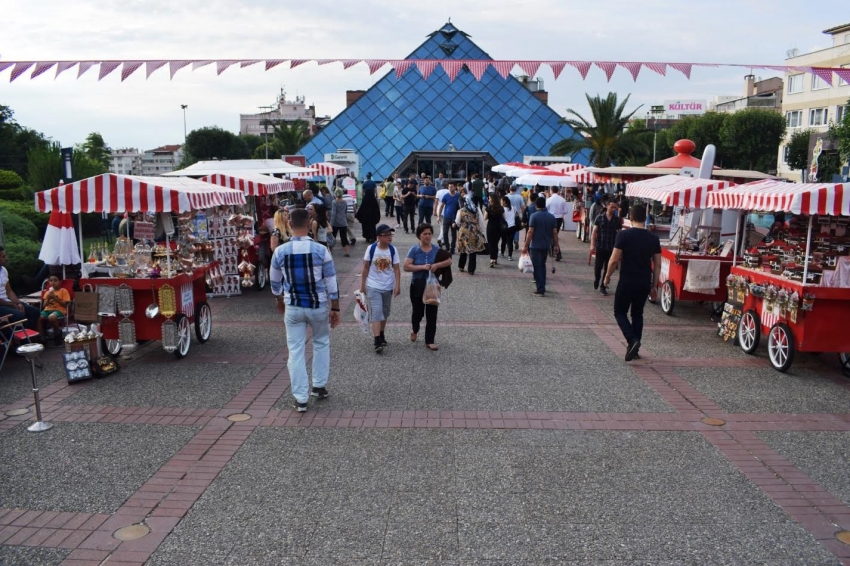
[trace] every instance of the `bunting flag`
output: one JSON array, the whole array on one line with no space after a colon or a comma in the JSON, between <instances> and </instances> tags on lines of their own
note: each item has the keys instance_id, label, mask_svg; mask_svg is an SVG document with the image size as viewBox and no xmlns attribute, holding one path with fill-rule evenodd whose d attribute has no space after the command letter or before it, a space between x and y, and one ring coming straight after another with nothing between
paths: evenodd
<instances>
[{"instance_id":1,"label":"bunting flag","mask_svg":"<svg viewBox=\"0 0 850 566\"><path fill-rule=\"evenodd\" d=\"M591 66L591 62L577 61L567 61L566 63L576 68L579 72L582 77L582 79L586 79L586 77L589 71Z\"/></svg>"},{"instance_id":2,"label":"bunting flag","mask_svg":"<svg viewBox=\"0 0 850 566\"><path fill-rule=\"evenodd\" d=\"M175 61L170 61L169 63L170 79L172 79L179 70L185 67L192 62L189 60L177 60Z\"/></svg>"},{"instance_id":3,"label":"bunting flag","mask_svg":"<svg viewBox=\"0 0 850 566\"><path fill-rule=\"evenodd\" d=\"M226 69L239 62L236 60L226 60L222 61L216 61L216 67L217 75L221 75Z\"/></svg>"},{"instance_id":4,"label":"bunting flag","mask_svg":"<svg viewBox=\"0 0 850 566\"><path fill-rule=\"evenodd\" d=\"M97 63L94 61L79 61L78 73L77 78L79 78L85 73L93 66Z\"/></svg>"},{"instance_id":5,"label":"bunting flag","mask_svg":"<svg viewBox=\"0 0 850 566\"><path fill-rule=\"evenodd\" d=\"M121 80L122 82L145 63L141 61L128 62L123 63L121 74Z\"/></svg>"},{"instance_id":6,"label":"bunting flag","mask_svg":"<svg viewBox=\"0 0 850 566\"><path fill-rule=\"evenodd\" d=\"M343 60L343 69L347 69L361 62L361 60Z\"/></svg>"},{"instance_id":7,"label":"bunting flag","mask_svg":"<svg viewBox=\"0 0 850 566\"><path fill-rule=\"evenodd\" d=\"M260 62L260 60L258 59L254 59L250 60L244 60L240 62L240 68L245 68Z\"/></svg>"},{"instance_id":8,"label":"bunting flag","mask_svg":"<svg viewBox=\"0 0 850 566\"><path fill-rule=\"evenodd\" d=\"M515 63L508 61L494 61L490 63L497 71L504 80L510 75Z\"/></svg>"},{"instance_id":9,"label":"bunting flag","mask_svg":"<svg viewBox=\"0 0 850 566\"><path fill-rule=\"evenodd\" d=\"M0 62L0 72L1 72L15 64L14 62Z\"/></svg>"},{"instance_id":10,"label":"bunting flag","mask_svg":"<svg viewBox=\"0 0 850 566\"><path fill-rule=\"evenodd\" d=\"M200 60L198 61L193 61L192 64L192 71L194 71L205 66L212 64L215 61L211 60Z\"/></svg>"},{"instance_id":11,"label":"bunting flag","mask_svg":"<svg viewBox=\"0 0 850 566\"><path fill-rule=\"evenodd\" d=\"M42 74L58 63L55 62L41 62L36 64L35 68L30 76L30 79L34 78Z\"/></svg>"},{"instance_id":12,"label":"bunting flag","mask_svg":"<svg viewBox=\"0 0 850 566\"><path fill-rule=\"evenodd\" d=\"M644 66L657 73L663 76L666 76L667 64L665 63L656 63L643 63Z\"/></svg>"},{"instance_id":13,"label":"bunting flag","mask_svg":"<svg viewBox=\"0 0 850 566\"><path fill-rule=\"evenodd\" d=\"M58 62L56 72L54 79L60 75L63 72L69 69L78 64L78 62L66 61Z\"/></svg>"},{"instance_id":14,"label":"bunting flag","mask_svg":"<svg viewBox=\"0 0 850 566\"><path fill-rule=\"evenodd\" d=\"M636 81L642 66L642 63L628 62L622 62L618 64L623 67L629 71L633 78L633 81Z\"/></svg>"},{"instance_id":15,"label":"bunting flag","mask_svg":"<svg viewBox=\"0 0 850 566\"><path fill-rule=\"evenodd\" d=\"M530 77L534 77L537 73L541 64L541 61L521 61L517 63L523 71Z\"/></svg>"},{"instance_id":16,"label":"bunting flag","mask_svg":"<svg viewBox=\"0 0 850 566\"><path fill-rule=\"evenodd\" d=\"M16 79L32 66L35 65L35 62L19 62L15 64L15 65L10 75L10 83Z\"/></svg>"},{"instance_id":17,"label":"bunting flag","mask_svg":"<svg viewBox=\"0 0 850 566\"><path fill-rule=\"evenodd\" d=\"M688 63L668 63L669 66L685 75L686 78L690 79L691 72L692 68L692 64Z\"/></svg>"},{"instance_id":18,"label":"bunting flag","mask_svg":"<svg viewBox=\"0 0 850 566\"><path fill-rule=\"evenodd\" d=\"M101 80L108 75L116 69L121 65L121 61L105 61L100 63L98 78L99 82Z\"/></svg>"},{"instance_id":19,"label":"bunting flag","mask_svg":"<svg viewBox=\"0 0 850 566\"><path fill-rule=\"evenodd\" d=\"M410 60L390 60L389 62L396 72L396 78L400 79L410 66L413 62Z\"/></svg>"},{"instance_id":20,"label":"bunting flag","mask_svg":"<svg viewBox=\"0 0 850 566\"><path fill-rule=\"evenodd\" d=\"M337 62L339 60L333 59L318 59L316 61L319 66Z\"/></svg>"},{"instance_id":21,"label":"bunting flag","mask_svg":"<svg viewBox=\"0 0 850 566\"><path fill-rule=\"evenodd\" d=\"M416 60L415 63L416 66L422 75L423 79L427 79L430 75L435 69L438 63L438 60Z\"/></svg>"},{"instance_id":22,"label":"bunting flag","mask_svg":"<svg viewBox=\"0 0 850 566\"><path fill-rule=\"evenodd\" d=\"M146 78L149 78L153 72L163 67L163 66L169 62L165 60L160 60L156 61L146 61L145 66Z\"/></svg>"},{"instance_id":23,"label":"bunting flag","mask_svg":"<svg viewBox=\"0 0 850 566\"><path fill-rule=\"evenodd\" d=\"M560 61L562 62L553 61L545 63L549 66L553 73L555 80L557 80L562 72L566 65L566 62Z\"/></svg>"},{"instance_id":24,"label":"bunting flag","mask_svg":"<svg viewBox=\"0 0 850 566\"><path fill-rule=\"evenodd\" d=\"M489 61L483 60L469 60L464 62L477 81L481 80L488 67L490 66Z\"/></svg>"},{"instance_id":25,"label":"bunting flag","mask_svg":"<svg viewBox=\"0 0 850 566\"><path fill-rule=\"evenodd\" d=\"M617 62L600 61L602 62L593 62L596 66L604 71L609 82L617 66Z\"/></svg>"},{"instance_id":26,"label":"bunting flag","mask_svg":"<svg viewBox=\"0 0 850 566\"><path fill-rule=\"evenodd\" d=\"M302 64L308 61L311 61L308 59L294 59L290 60L290 69L293 69Z\"/></svg>"},{"instance_id":27,"label":"bunting flag","mask_svg":"<svg viewBox=\"0 0 850 566\"><path fill-rule=\"evenodd\" d=\"M828 68L816 67L812 67L811 72L826 82L829 86L833 86L832 70Z\"/></svg>"},{"instance_id":28,"label":"bunting flag","mask_svg":"<svg viewBox=\"0 0 850 566\"><path fill-rule=\"evenodd\" d=\"M453 82L460 72L464 65L464 61L460 60L442 60L441 64L448 77L450 82Z\"/></svg>"},{"instance_id":29,"label":"bunting flag","mask_svg":"<svg viewBox=\"0 0 850 566\"><path fill-rule=\"evenodd\" d=\"M843 69L838 69L834 71L839 77L842 80L846 83L850 84L850 68Z\"/></svg>"},{"instance_id":30,"label":"bunting flag","mask_svg":"<svg viewBox=\"0 0 850 566\"><path fill-rule=\"evenodd\" d=\"M387 64L387 60L365 60L368 66L371 74L373 74L379 70Z\"/></svg>"},{"instance_id":31,"label":"bunting flag","mask_svg":"<svg viewBox=\"0 0 850 566\"><path fill-rule=\"evenodd\" d=\"M267 60L265 63L265 70L267 71L276 66L281 64L286 60L280 59L276 59L274 60Z\"/></svg>"}]
</instances>

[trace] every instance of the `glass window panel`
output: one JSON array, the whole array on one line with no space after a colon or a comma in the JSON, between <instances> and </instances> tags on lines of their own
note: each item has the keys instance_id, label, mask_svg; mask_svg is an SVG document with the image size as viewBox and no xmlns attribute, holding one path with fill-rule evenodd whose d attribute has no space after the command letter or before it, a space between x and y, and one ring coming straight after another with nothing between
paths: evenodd
<instances>
[{"instance_id":1,"label":"glass window panel","mask_svg":"<svg viewBox=\"0 0 850 566\"><path fill-rule=\"evenodd\" d=\"M528 120L532 116L532 112L526 105L522 105L516 109L517 115L524 121Z\"/></svg>"},{"instance_id":2,"label":"glass window panel","mask_svg":"<svg viewBox=\"0 0 850 566\"><path fill-rule=\"evenodd\" d=\"M385 136L389 139L393 138L399 131L395 124L391 123L384 127L382 131Z\"/></svg>"},{"instance_id":3,"label":"glass window panel","mask_svg":"<svg viewBox=\"0 0 850 566\"><path fill-rule=\"evenodd\" d=\"M470 176L476 173L480 175L483 173L483 160L467 160L467 174Z\"/></svg>"},{"instance_id":4,"label":"glass window panel","mask_svg":"<svg viewBox=\"0 0 850 566\"><path fill-rule=\"evenodd\" d=\"M470 141L472 145L472 149L477 150L485 150L487 142L486 138L479 133L475 133L471 138Z\"/></svg>"},{"instance_id":5,"label":"glass window panel","mask_svg":"<svg viewBox=\"0 0 850 566\"><path fill-rule=\"evenodd\" d=\"M421 113L417 112L415 116L412 118L411 123L419 130L425 127L428 123L425 117Z\"/></svg>"},{"instance_id":6,"label":"glass window panel","mask_svg":"<svg viewBox=\"0 0 850 566\"><path fill-rule=\"evenodd\" d=\"M486 120L482 116L481 114L473 114L468 121L468 125L476 129L480 129L486 124Z\"/></svg>"},{"instance_id":7,"label":"glass window panel","mask_svg":"<svg viewBox=\"0 0 850 566\"><path fill-rule=\"evenodd\" d=\"M491 124L485 123L480 129L481 134L489 139L496 133L495 127L494 129Z\"/></svg>"},{"instance_id":8,"label":"glass window panel","mask_svg":"<svg viewBox=\"0 0 850 566\"><path fill-rule=\"evenodd\" d=\"M382 111L373 103L365 106L363 113L369 120L374 120Z\"/></svg>"},{"instance_id":9,"label":"glass window panel","mask_svg":"<svg viewBox=\"0 0 850 566\"><path fill-rule=\"evenodd\" d=\"M434 174L433 167L433 161L429 160L418 160L417 165L417 173L421 175L423 173L433 178Z\"/></svg>"},{"instance_id":10,"label":"glass window panel","mask_svg":"<svg viewBox=\"0 0 850 566\"><path fill-rule=\"evenodd\" d=\"M384 111L384 115L388 120L393 121L399 117L400 113L399 109L394 106L391 106Z\"/></svg>"},{"instance_id":11,"label":"glass window panel","mask_svg":"<svg viewBox=\"0 0 850 566\"><path fill-rule=\"evenodd\" d=\"M467 174L466 160L452 160L451 165L451 174L450 178L455 179L465 179Z\"/></svg>"},{"instance_id":12,"label":"glass window panel","mask_svg":"<svg viewBox=\"0 0 850 566\"><path fill-rule=\"evenodd\" d=\"M421 129L420 132L428 139L432 138L437 132L436 128L430 123L426 123Z\"/></svg>"},{"instance_id":13,"label":"glass window panel","mask_svg":"<svg viewBox=\"0 0 850 566\"><path fill-rule=\"evenodd\" d=\"M417 99L419 103L423 99L426 101L431 102L437 97L438 93L435 88L424 87L419 90Z\"/></svg>"},{"instance_id":14,"label":"glass window panel","mask_svg":"<svg viewBox=\"0 0 850 566\"><path fill-rule=\"evenodd\" d=\"M400 132L394 136L390 139L390 143L398 150L405 146L408 142L408 138L404 134L403 132Z\"/></svg>"},{"instance_id":15,"label":"glass window panel","mask_svg":"<svg viewBox=\"0 0 850 566\"><path fill-rule=\"evenodd\" d=\"M371 138L379 132L378 127L372 122L363 127L362 131L367 137Z\"/></svg>"},{"instance_id":16,"label":"glass window panel","mask_svg":"<svg viewBox=\"0 0 850 566\"><path fill-rule=\"evenodd\" d=\"M437 177L441 172L445 177L450 177L451 171L451 160L439 160L434 162L434 173Z\"/></svg>"},{"instance_id":17,"label":"glass window panel","mask_svg":"<svg viewBox=\"0 0 850 566\"><path fill-rule=\"evenodd\" d=\"M429 149L425 145L427 140L424 135L419 132L417 132L410 140L415 150L420 150Z\"/></svg>"},{"instance_id":18,"label":"glass window panel","mask_svg":"<svg viewBox=\"0 0 850 566\"><path fill-rule=\"evenodd\" d=\"M409 140L413 138L418 132L418 131L412 124L408 123L401 128L401 133Z\"/></svg>"},{"instance_id":19,"label":"glass window panel","mask_svg":"<svg viewBox=\"0 0 850 566\"><path fill-rule=\"evenodd\" d=\"M413 106L409 106L404 109L402 113L404 117L408 120L412 120L419 115L418 110Z\"/></svg>"},{"instance_id":20,"label":"glass window panel","mask_svg":"<svg viewBox=\"0 0 850 566\"><path fill-rule=\"evenodd\" d=\"M421 114L427 121L431 121L438 113L436 109L433 106L429 105L421 110Z\"/></svg>"}]
</instances>

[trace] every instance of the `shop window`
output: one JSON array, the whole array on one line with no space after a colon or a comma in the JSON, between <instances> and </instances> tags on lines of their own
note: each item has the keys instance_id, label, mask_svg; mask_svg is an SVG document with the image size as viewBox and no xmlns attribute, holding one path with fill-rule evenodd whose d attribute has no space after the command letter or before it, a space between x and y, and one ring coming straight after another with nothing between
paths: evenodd
<instances>
[{"instance_id":1,"label":"shop window","mask_svg":"<svg viewBox=\"0 0 850 566\"><path fill-rule=\"evenodd\" d=\"M799 74L797 75L792 75L788 77L788 94L792 94L799 93L803 92L803 84L804 74Z\"/></svg>"}]
</instances>

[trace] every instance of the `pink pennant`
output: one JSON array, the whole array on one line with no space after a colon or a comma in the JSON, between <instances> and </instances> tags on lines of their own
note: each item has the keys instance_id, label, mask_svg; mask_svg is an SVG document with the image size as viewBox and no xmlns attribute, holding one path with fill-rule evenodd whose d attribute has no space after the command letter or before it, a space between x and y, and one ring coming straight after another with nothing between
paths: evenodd
<instances>
[{"instance_id":1,"label":"pink pennant","mask_svg":"<svg viewBox=\"0 0 850 566\"><path fill-rule=\"evenodd\" d=\"M0 72L2 72L6 69L10 67L15 63L13 62L8 61L4 62L0 62Z\"/></svg>"},{"instance_id":2,"label":"pink pennant","mask_svg":"<svg viewBox=\"0 0 850 566\"><path fill-rule=\"evenodd\" d=\"M116 69L121 65L121 61L105 61L100 63L100 66L98 80L99 81L108 75Z\"/></svg>"},{"instance_id":3,"label":"pink pennant","mask_svg":"<svg viewBox=\"0 0 850 566\"><path fill-rule=\"evenodd\" d=\"M437 60L416 60L415 63L416 66L422 75L423 79L427 80L427 79L437 66L438 62Z\"/></svg>"},{"instance_id":4,"label":"pink pennant","mask_svg":"<svg viewBox=\"0 0 850 566\"><path fill-rule=\"evenodd\" d=\"M829 86L833 85L832 69L828 68L820 67L812 67L812 73L820 78L826 82Z\"/></svg>"},{"instance_id":5,"label":"pink pennant","mask_svg":"<svg viewBox=\"0 0 850 566\"><path fill-rule=\"evenodd\" d=\"M497 71L504 80L510 75L515 63L512 61L492 61L491 64Z\"/></svg>"},{"instance_id":6,"label":"pink pennant","mask_svg":"<svg viewBox=\"0 0 850 566\"><path fill-rule=\"evenodd\" d=\"M593 62L596 66L604 71L609 82L617 66L617 62L604 61L599 62Z\"/></svg>"},{"instance_id":7,"label":"pink pennant","mask_svg":"<svg viewBox=\"0 0 850 566\"><path fill-rule=\"evenodd\" d=\"M413 62L410 60L390 60L389 62L396 71L396 78L400 79L410 66Z\"/></svg>"},{"instance_id":8,"label":"pink pennant","mask_svg":"<svg viewBox=\"0 0 850 566\"><path fill-rule=\"evenodd\" d=\"M579 72L583 79L586 79L588 73L591 67L592 63L585 61L567 61L566 63L576 68Z\"/></svg>"},{"instance_id":9,"label":"pink pennant","mask_svg":"<svg viewBox=\"0 0 850 566\"><path fill-rule=\"evenodd\" d=\"M189 60L174 60L169 62L170 79L172 79L179 70L189 65L192 62Z\"/></svg>"},{"instance_id":10,"label":"pink pennant","mask_svg":"<svg viewBox=\"0 0 850 566\"><path fill-rule=\"evenodd\" d=\"M663 76L666 76L667 64L665 63L656 63L643 63L644 66L657 73Z\"/></svg>"},{"instance_id":11,"label":"pink pennant","mask_svg":"<svg viewBox=\"0 0 850 566\"><path fill-rule=\"evenodd\" d=\"M309 61L308 59L294 59L290 60L290 69L293 69L300 65L305 63Z\"/></svg>"},{"instance_id":12,"label":"pink pennant","mask_svg":"<svg viewBox=\"0 0 850 566\"><path fill-rule=\"evenodd\" d=\"M449 78L450 82L454 81L458 75L464 64L464 62L460 60L442 60L441 65Z\"/></svg>"},{"instance_id":13,"label":"pink pennant","mask_svg":"<svg viewBox=\"0 0 850 566\"><path fill-rule=\"evenodd\" d=\"M213 63L215 61L211 60L200 60L196 61L192 61L192 71L194 71L205 66L207 66Z\"/></svg>"},{"instance_id":14,"label":"pink pennant","mask_svg":"<svg viewBox=\"0 0 850 566\"><path fill-rule=\"evenodd\" d=\"M260 60L258 59L254 59L250 60L244 60L240 62L240 68L245 68L260 62Z\"/></svg>"},{"instance_id":15,"label":"pink pennant","mask_svg":"<svg viewBox=\"0 0 850 566\"><path fill-rule=\"evenodd\" d=\"M237 60L219 60L221 61L216 61L217 75L220 75L227 69L238 62Z\"/></svg>"},{"instance_id":16,"label":"pink pennant","mask_svg":"<svg viewBox=\"0 0 850 566\"><path fill-rule=\"evenodd\" d=\"M347 69L361 62L361 60L342 60L344 69Z\"/></svg>"},{"instance_id":17,"label":"pink pennant","mask_svg":"<svg viewBox=\"0 0 850 566\"><path fill-rule=\"evenodd\" d=\"M42 74L58 63L55 62L38 62L30 77L32 79Z\"/></svg>"},{"instance_id":18,"label":"pink pennant","mask_svg":"<svg viewBox=\"0 0 850 566\"><path fill-rule=\"evenodd\" d=\"M58 62L56 73L53 80L63 72L69 69L78 64L78 62L74 61L65 61L61 62Z\"/></svg>"},{"instance_id":19,"label":"pink pennant","mask_svg":"<svg viewBox=\"0 0 850 566\"><path fill-rule=\"evenodd\" d=\"M146 79L150 77L152 73L161 68L168 62L164 60L153 60L151 61L146 61L145 64Z\"/></svg>"},{"instance_id":20,"label":"pink pennant","mask_svg":"<svg viewBox=\"0 0 850 566\"><path fill-rule=\"evenodd\" d=\"M490 61L482 60L469 60L464 62L467 66L477 81L481 81L482 78L487 69L490 65Z\"/></svg>"},{"instance_id":21,"label":"pink pennant","mask_svg":"<svg viewBox=\"0 0 850 566\"><path fill-rule=\"evenodd\" d=\"M385 65L387 64L387 60L365 60L368 66L371 74L375 73L379 70Z\"/></svg>"},{"instance_id":22,"label":"pink pennant","mask_svg":"<svg viewBox=\"0 0 850 566\"><path fill-rule=\"evenodd\" d=\"M96 64L94 61L82 61L79 63L77 79L79 78L85 73L93 66Z\"/></svg>"},{"instance_id":23,"label":"pink pennant","mask_svg":"<svg viewBox=\"0 0 850 566\"><path fill-rule=\"evenodd\" d=\"M537 73L541 64L541 61L518 61L517 63L524 72L528 76L533 78Z\"/></svg>"},{"instance_id":24,"label":"pink pennant","mask_svg":"<svg viewBox=\"0 0 850 566\"><path fill-rule=\"evenodd\" d=\"M642 63L638 62L620 62L619 65L623 67L629 71L633 78L633 81L636 81L640 71L642 67Z\"/></svg>"},{"instance_id":25,"label":"pink pennant","mask_svg":"<svg viewBox=\"0 0 850 566\"><path fill-rule=\"evenodd\" d=\"M669 66L685 75L686 78L690 79L692 68L692 64L688 63L668 63Z\"/></svg>"},{"instance_id":26,"label":"pink pennant","mask_svg":"<svg viewBox=\"0 0 850 566\"><path fill-rule=\"evenodd\" d=\"M273 68L274 67L279 65L285 61L286 60L266 60L265 63L265 70L267 71Z\"/></svg>"},{"instance_id":27,"label":"pink pennant","mask_svg":"<svg viewBox=\"0 0 850 566\"><path fill-rule=\"evenodd\" d=\"M557 80L562 72L566 65L566 62L562 61L550 61L545 64L548 64L553 73L555 79Z\"/></svg>"},{"instance_id":28,"label":"pink pennant","mask_svg":"<svg viewBox=\"0 0 850 566\"><path fill-rule=\"evenodd\" d=\"M127 78L134 72L143 65L144 62L140 61L128 61L123 63L121 75L121 80L122 82Z\"/></svg>"},{"instance_id":29,"label":"pink pennant","mask_svg":"<svg viewBox=\"0 0 850 566\"><path fill-rule=\"evenodd\" d=\"M834 72L846 83L850 83L850 68L844 68L840 69L835 69Z\"/></svg>"},{"instance_id":30,"label":"pink pennant","mask_svg":"<svg viewBox=\"0 0 850 566\"><path fill-rule=\"evenodd\" d=\"M36 63L34 62L17 62L14 67L11 73L9 82L13 81Z\"/></svg>"}]
</instances>

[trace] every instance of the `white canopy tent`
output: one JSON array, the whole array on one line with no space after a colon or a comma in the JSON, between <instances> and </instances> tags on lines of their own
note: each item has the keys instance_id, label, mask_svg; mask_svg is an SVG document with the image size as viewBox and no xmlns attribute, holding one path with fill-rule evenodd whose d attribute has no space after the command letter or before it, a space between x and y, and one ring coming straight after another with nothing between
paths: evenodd
<instances>
[{"instance_id":1,"label":"white canopy tent","mask_svg":"<svg viewBox=\"0 0 850 566\"><path fill-rule=\"evenodd\" d=\"M241 174L254 174L271 175L280 174L293 176L305 173L316 173L315 169L296 166L282 160L251 159L247 160L200 161L183 169L163 174L168 177L202 177L217 174L229 175L237 177Z\"/></svg>"}]
</instances>

